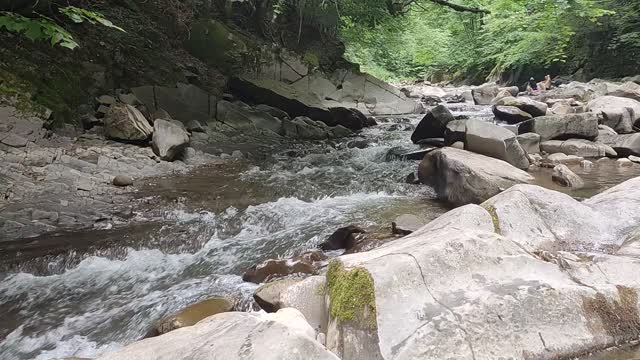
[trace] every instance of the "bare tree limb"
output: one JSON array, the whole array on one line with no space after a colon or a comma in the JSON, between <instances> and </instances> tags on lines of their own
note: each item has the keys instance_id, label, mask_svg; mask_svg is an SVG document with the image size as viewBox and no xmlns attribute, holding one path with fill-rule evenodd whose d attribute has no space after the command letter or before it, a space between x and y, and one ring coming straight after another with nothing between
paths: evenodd
<instances>
[{"instance_id":1,"label":"bare tree limb","mask_svg":"<svg viewBox=\"0 0 640 360\"><path fill-rule=\"evenodd\" d=\"M450 2L445 0L428 0L432 3L448 7L456 11L463 12L482 13L486 14L490 14L490 11L484 9L471 7L466 6L453 3Z\"/></svg>"},{"instance_id":2,"label":"bare tree limb","mask_svg":"<svg viewBox=\"0 0 640 360\"><path fill-rule=\"evenodd\" d=\"M484 9L462 5L457 4L451 2L447 0L427 0L430 2L437 5L445 6L459 12L467 12L484 14L488 14L491 12ZM388 0L388 6L392 14L399 14L404 12L411 4L418 5L418 0Z\"/></svg>"}]
</instances>

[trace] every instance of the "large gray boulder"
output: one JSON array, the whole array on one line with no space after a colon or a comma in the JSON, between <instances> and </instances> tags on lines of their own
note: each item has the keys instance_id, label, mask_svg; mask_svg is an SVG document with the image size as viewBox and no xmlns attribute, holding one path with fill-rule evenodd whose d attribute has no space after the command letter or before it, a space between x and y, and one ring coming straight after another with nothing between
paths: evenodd
<instances>
[{"instance_id":1,"label":"large gray boulder","mask_svg":"<svg viewBox=\"0 0 640 360\"><path fill-rule=\"evenodd\" d=\"M505 161L518 168L522 169L526 169L530 166L525 152L521 147L514 133L502 127L478 120L470 120L466 122L465 149L477 153Z\"/></svg>"},{"instance_id":2,"label":"large gray boulder","mask_svg":"<svg viewBox=\"0 0 640 360\"><path fill-rule=\"evenodd\" d=\"M598 138L598 142L609 146L615 150L619 157L626 157L630 155L640 156L640 133L633 133L635 134L611 135L605 134L601 134Z\"/></svg>"},{"instance_id":3,"label":"large gray boulder","mask_svg":"<svg viewBox=\"0 0 640 360\"><path fill-rule=\"evenodd\" d=\"M495 84L485 84L481 86L473 89L472 90L472 94L474 101L476 105L490 105L493 99L497 96L500 91L499 87Z\"/></svg>"},{"instance_id":4,"label":"large gray boulder","mask_svg":"<svg viewBox=\"0 0 640 360\"><path fill-rule=\"evenodd\" d=\"M432 186L436 192L439 199L445 200L456 206L472 203L480 203L516 184L529 183L534 180L532 176L504 161L463 150L452 148L445 148L435 150L426 155L419 166L418 174L421 183Z\"/></svg>"},{"instance_id":5,"label":"large gray boulder","mask_svg":"<svg viewBox=\"0 0 640 360\"><path fill-rule=\"evenodd\" d=\"M533 118L533 116L526 112L514 106L493 106L492 111L497 119L504 121L510 124L517 124L524 121L529 120Z\"/></svg>"},{"instance_id":6,"label":"large gray boulder","mask_svg":"<svg viewBox=\"0 0 640 360\"><path fill-rule=\"evenodd\" d=\"M157 119L154 123L153 139L152 147L155 154L159 156L163 160L168 161L172 161L182 154L183 151L189 144L190 139L189 135L182 124L176 121Z\"/></svg>"},{"instance_id":7,"label":"large gray boulder","mask_svg":"<svg viewBox=\"0 0 640 360\"><path fill-rule=\"evenodd\" d=\"M540 143L540 148L544 151L550 154L561 153L568 155L575 155L586 158L591 157L602 157L606 156L611 157L616 157L617 155L616 151L609 146L601 143L595 143L588 140L580 139L571 139L566 141L558 140L551 140Z\"/></svg>"},{"instance_id":8,"label":"large gray boulder","mask_svg":"<svg viewBox=\"0 0 640 360\"><path fill-rule=\"evenodd\" d=\"M630 81L624 83L621 85L608 85L606 95L610 96L619 97L629 98L640 102L640 84Z\"/></svg>"},{"instance_id":9,"label":"large gray boulder","mask_svg":"<svg viewBox=\"0 0 640 360\"><path fill-rule=\"evenodd\" d=\"M518 108L523 111L529 114L533 117L543 116L547 114L548 106L546 103L537 101L526 97L506 97L497 101L495 105L498 106L509 106Z\"/></svg>"},{"instance_id":10,"label":"large gray boulder","mask_svg":"<svg viewBox=\"0 0 640 360\"><path fill-rule=\"evenodd\" d=\"M523 149L527 154L537 154L541 152L540 145L540 135L533 133L526 133L517 136L517 140Z\"/></svg>"},{"instance_id":11,"label":"large gray boulder","mask_svg":"<svg viewBox=\"0 0 640 360\"><path fill-rule=\"evenodd\" d=\"M587 110L602 115L602 119L601 124L611 127L617 132L622 134L633 132L633 127L640 119L640 102L636 100L628 98L609 96L603 96L589 102L587 106Z\"/></svg>"},{"instance_id":12,"label":"large gray boulder","mask_svg":"<svg viewBox=\"0 0 640 360\"><path fill-rule=\"evenodd\" d=\"M104 120L105 131L105 135L109 138L117 140L132 141L145 141L152 135L153 129L142 113L133 106L125 104L115 104L109 108Z\"/></svg>"},{"instance_id":13,"label":"large gray boulder","mask_svg":"<svg viewBox=\"0 0 640 360\"><path fill-rule=\"evenodd\" d=\"M444 137L447 124L455 120L454 116L446 106L442 105L438 105L429 111L418 124L411 137L412 143L417 143L421 140L429 138L442 138Z\"/></svg>"},{"instance_id":14,"label":"large gray boulder","mask_svg":"<svg viewBox=\"0 0 640 360\"><path fill-rule=\"evenodd\" d=\"M329 265L347 274L358 274L369 281L331 284L335 276L328 276L329 303L333 303L356 284L365 284L366 293L373 288L376 326L361 320L355 320L359 331L339 332L329 328L328 339L338 338L327 345L347 343L358 356L344 358L420 359L491 359L495 358L534 359L571 358L579 355L635 339L638 333L636 296L640 286L630 274L640 270L640 259L601 253L601 250L616 251L608 247L611 241L621 245L627 234L638 228L639 213L635 210L640 203L640 180L636 179L581 203L564 194L529 185L517 185L480 206L468 205L451 211L403 239L365 253L342 256L338 265ZM356 319L368 319L367 312L372 308L358 302ZM626 211L615 215L615 202L622 200ZM340 322L340 314L336 313L329 322Z\"/></svg>"},{"instance_id":15,"label":"large gray boulder","mask_svg":"<svg viewBox=\"0 0 640 360\"><path fill-rule=\"evenodd\" d=\"M299 311L292 309L283 309L274 314L236 312L220 314L206 318L193 326L173 331L164 335L136 342L113 353L99 357L98 360L161 360L205 360L216 359L239 360L303 360L310 359L337 360L338 358L315 340L316 334Z\"/></svg>"},{"instance_id":16,"label":"large gray boulder","mask_svg":"<svg viewBox=\"0 0 640 360\"><path fill-rule=\"evenodd\" d=\"M326 124L312 120L307 117L301 117L297 117L292 120L283 119L283 132L284 136L303 140L322 140L328 138L330 129Z\"/></svg>"},{"instance_id":17,"label":"large gray boulder","mask_svg":"<svg viewBox=\"0 0 640 360\"><path fill-rule=\"evenodd\" d=\"M532 132L540 135L542 141L559 139L557 140L562 140L574 138L593 140L598 136L598 115L591 113L583 114L557 115L539 117L519 124L518 129L519 134Z\"/></svg>"}]
</instances>

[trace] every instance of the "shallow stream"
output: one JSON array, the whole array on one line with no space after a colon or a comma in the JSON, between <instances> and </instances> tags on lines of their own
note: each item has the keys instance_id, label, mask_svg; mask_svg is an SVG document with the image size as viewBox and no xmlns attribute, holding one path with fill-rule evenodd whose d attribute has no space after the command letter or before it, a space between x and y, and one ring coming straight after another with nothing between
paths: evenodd
<instances>
[{"instance_id":1,"label":"shallow stream","mask_svg":"<svg viewBox=\"0 0 640 360\"><path fill-rule=\"evenodd\" d=\"M114 225L110 230L97 230L43 237L25 249L12 249L11 258L0 261L0 355L0 359L47 359L72 356L91 357L114 350L143 337L155 321L199 300L219 295L235 298L239 309L249 310L253 306L251 296L257 285L243 282L240 276L249 266L269 258L288 257L314 248L338 227L356 224L381 237L388 236L391 222L398 214L416 214L426 223L449 209L434 199L434 192L428 186L405 184L404 177L416 170L418 162L387 159L389 149L400 146L410 149L411 128L421 117L379 119L379 126L364 130L358 139L369 142L365 149L347 147L351 138L338 142L301 145L261 156L261 161L244 161L202 168L185 176L150 179L135 192L136 204L130 223ZM631 177L640 175L640 167L619 168L612 164L596 164L591 170L575 169L586 181L588 187L571 195L587 197ZM487 120L493 117L487 107L453 106L454 113ZM541 170L536 174L545 186L556 188L549 180L551 171Z\"/></svg>"}]
</instances>

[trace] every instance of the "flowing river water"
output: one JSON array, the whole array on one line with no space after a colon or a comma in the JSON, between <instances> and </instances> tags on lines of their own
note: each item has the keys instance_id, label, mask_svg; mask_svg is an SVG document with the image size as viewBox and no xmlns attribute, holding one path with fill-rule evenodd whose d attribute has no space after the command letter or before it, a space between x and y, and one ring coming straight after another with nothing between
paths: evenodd
<instances>
[{"instance_id":1,"label":"flowing river water","mask_svg":"<svg viewBox=\"0 0 640 360\"><path fill-rule=\"evenodd\" d=\"M380 125L363 131L358 138L369 143L364 149L347 147L352 138L332 143L308 143L262 155L259 161L244 161L206 167L184 176L150 179L135 192L136 205L130 224L115 224L112 229L88 231L45 237L32 248L13 252L10 260L4 259L0 278L0 359L50 359L70 356L93 357L119 348L143 337L157 320L199 300L220 295L235 299L239 310L253 309L252 294L258 285L242 282L241 275L249 266L269 258L289 257L314 248L338 227L354 223L381 237L388 237L391 222L398 214L416 214L426 223L449 209L436 200L433 190L427 186L406 184L404 178L417 168L418 161L401 161L387 156L390 149L400 146L410 149L411 130L421 116L378 119ZM575 169L588 186L573 195L579 198L588 196L640 174L640 167L620 168L611 162L588 169ZM493 117L488 107L452 106L455 115L464 115L489 121ZM543 185L561 190L550 182L550 170L542 169L535 174Z\"/></svg>"}]
</instances>

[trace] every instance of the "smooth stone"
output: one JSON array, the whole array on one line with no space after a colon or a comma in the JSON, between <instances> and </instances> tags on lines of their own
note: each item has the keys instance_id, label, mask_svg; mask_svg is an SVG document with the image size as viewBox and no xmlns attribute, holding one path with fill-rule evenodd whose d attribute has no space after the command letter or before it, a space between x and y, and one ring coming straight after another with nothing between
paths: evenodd
<instances>
[{"instance_id":1,"label":"smooth stone","mask_svg":"<svg viewBox=\"0 0 640 360\"><path fill-rule=\"evenodd\" d=\"M563 186L568 187L575 189L583 188L585 182L576 174L569 169L566 165L561 164L554 166L552 174L552 180L557 183Z\"/></svg>"},{"instance_id":2,"label":"smooth stone","mask_svg":"<svg viewBox=\"0 0 640 360\"><path fill-rule=\"evenodd\" d=\"M116 186L123 187L129 186L133 185L133 180L131 177L124 175L119 175L115 176L112 183Z\"/></svg>"},{"instance_id":3,"label":"smooth stone","mask_svg":"<svg viewBox=\"0 0 640 360\"><path fill-rule=\"evenodd\" d=\"M397 217L392 223L392 233L399 235L408 235L422 227L425 223L420 218L414 215L410 214L404 214Z\"/></svg>"},{"instance_id":4,"label":"smooth stone","mask_svg":"<svg viewBox=\"0 0 640 360\"><path fill-rule=\"evenodd\" d=\"M161 320L147 336L148 337L156 336L165 334L174 330L194 325L200 321L206 318L216 314L232 311L233 309L233 303L227 299L221 298L211 298L189 306L175 314Z\"/></svg>"}]
</instances>

